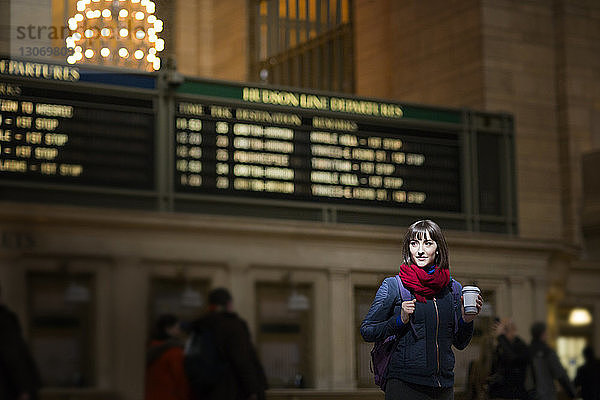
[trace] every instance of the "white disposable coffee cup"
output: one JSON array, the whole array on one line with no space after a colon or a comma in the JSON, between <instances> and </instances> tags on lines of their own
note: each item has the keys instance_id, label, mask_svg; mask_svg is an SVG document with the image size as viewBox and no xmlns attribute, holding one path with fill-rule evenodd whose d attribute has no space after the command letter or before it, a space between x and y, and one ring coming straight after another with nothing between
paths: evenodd
<instances>
[{"instance_id":1,"label":"white disposable coffee cup","mask_svg":"<svg viewBox=\"0 0 600 400\"><path fill-rule=\"evenodd\" d=\"M462 288L463 302L465 314L477 314L477 304L476 302L481 289L475 286L465 286Z\"/></svg>"}]
</instances>

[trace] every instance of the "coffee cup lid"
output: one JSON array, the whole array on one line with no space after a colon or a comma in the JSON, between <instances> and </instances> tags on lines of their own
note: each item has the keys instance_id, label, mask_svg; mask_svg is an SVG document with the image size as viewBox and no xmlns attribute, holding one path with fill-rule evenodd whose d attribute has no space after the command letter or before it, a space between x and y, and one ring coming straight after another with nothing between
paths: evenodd
<instances>
[{"instance_id":1,"label":"coffee cup lid","mask_svg":"<svg viewBox=\"0 0 600 400\"><path fill-rule=\"evenodd\" d=\"M469 285L471 286L464 286L462 289L462 291L475 291L480 292L480 289L476 286Z\"/></svg>"}]
</instances>

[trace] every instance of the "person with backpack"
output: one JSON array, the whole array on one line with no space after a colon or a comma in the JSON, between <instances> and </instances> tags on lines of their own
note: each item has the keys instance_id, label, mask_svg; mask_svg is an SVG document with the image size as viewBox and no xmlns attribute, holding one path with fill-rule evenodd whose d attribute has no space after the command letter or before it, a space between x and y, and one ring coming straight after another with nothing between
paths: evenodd
<instances>
[{"instance_id":1,"label":"person with backpack","mask_svg":"<svg viewBox=\"0 0 600 400\"><path fill-rule=\"evenodd\" d=\"M556 400L557 397L554 380L558 381L570 399L576 398L574 389L564 368L561 364L556 352L549 347L546 342L547 336L546 325L542 322L536 322L531 327L531 331L532 341L529 349L534 374L535 392L535 400Z\"/></svg>"},{"instance_id":2,"label":"person with backpack","mask_svg":"<svg viewBox=\"0 0 600 400\"><path fill-rule=\"evenodd\" d=\"M190 400L190 389L183 363L183 345L182 338L183 334L180 328L180 321L175 315L169 314L159 315L156 321L154 333L146 354L145 400Z\"/></svg>"},{"instance_id":3,"label":"person with backpack","mask_svg":"<svg viewBox=\"0 0 600 400\"><path fill-rule=\"evenodd\" d=\"M407 230L402 245L402 264L399 269L399 274L385 279L377 291L374 300L361 325L360 332L366 342L375 342L373 357L377 383L385 392L385 400L409 399L413 400L430 399L454 399L454 362L453 345L458 349L464 349L469 343L473 334L473 321L481 310L483 299L477 295L477 314L465 314L461 296L462 285L450 277L448 249L445 238L439 226L431 220L422 220L414 223ZM387 359L378 357L378 350L383 348Z\"/></svg>"},{"instance_id":4,"label":"person with backpack","mask_svg":"<svg viewBox=\"0 0 600 400\"><path fill-rule=\"evenodd\" d=\"M232 311L232 297L228 290L223 288L216 288L209 293L209 300L208 313L192 323L191 335L186 346L184 364L192 389L192 399L197 400L265 400L265 392L267 385L266 377L251 340L250 335L246 322Z\"/></svg>"}]
</instances>

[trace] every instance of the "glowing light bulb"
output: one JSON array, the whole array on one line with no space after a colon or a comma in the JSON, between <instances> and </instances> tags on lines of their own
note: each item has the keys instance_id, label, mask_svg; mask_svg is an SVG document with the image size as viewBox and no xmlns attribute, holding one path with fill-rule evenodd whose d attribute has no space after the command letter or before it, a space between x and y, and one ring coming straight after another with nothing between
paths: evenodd
<instances>
[{"instance_id":1,"label":"glowing light bulb","mask_svg":"<svg viewBox=\"0 0 600 400\"><path fill-rule=\"evenodd\" d=\"M119 17L124 18L126 18L128 15L128 11L125 9L121 9L119 12Z\"/></svg>"},{"instance_id":2,"label":"glowing light bulb","mask_svg":"<svg viewBox=\"0 0 600 400\"><path fill-rule=\"evenodd\" d=\"M592 317L590 311L585 308L573 308L570 313L568 320L569 324L575 326L582 326L590 324L592 321Z\"/></svg>"},{"instance_id":3,"label":"glowing light bulb","mask_svg":"<svg viewBox=\"0 0 600 400\"><path fill-rule=\"evenodd\" d=\"M164 40L162 39L158 39L155 44L156 50L159 51L159 52L164 50Z\"/></svg>"},{"instance_id":4,"label":"glowing light bulb","mask_svg":"<svg viewBox=\"0 0 600 400\"><path fill-rule=\"evenodd\" d=\"M78 32L77 32L73 34L73 38L76 42L77 41L81 40L81 34Z\"/></svg>"},{"instance_id":5,"label":"glowing light bulb","mask_svg":"<svg viewBox=\"0 0 600 400\"><path fill-rule=\"evenodd\" d=\"M110 29L106 28L103 28L101 31L101 35L105 37L108 37L109 36L111 32Z\"/></svg>"},{"instance_id":6,"label":"glowing light bulb","mask_svg":"<svg viewBox=\"0 0 600 400\"><path fill-rule=\"evenodd\" d=\"M155 48L153 47L152 47L148 50L149 54L155 55L157 52Z\"/></svg>"},{"instance_id":7,"label":"glowing light bulb","mask_svg":"<svg viewBox=\"0 0 600 400\"><path fill-rule=\"evenodd\" d=\"M86 7L86 4L82 1L78 1L77 4L77 11L81 12L85 11Z\"/></svg>"},{"instance_id":8,"label":"glowing light bulb","mask_svg":"<svg viewBox=\"0 0 600 400\"><path fill-rule=\"evenodd\" d=\"M87 29L84 34L86 38L90 38L92 37L94 33L91 29Z\"/></svg>"},{"instance_id":9,"label":"glowing light bulb","mask_svg":"<svg viewBox=\"0 0 600 400\"><path fill-rule=\"evenodd\" d=\"M102 16L102 12L100 10L96 10L94 13L94 17L96 18L100 18Z\"/></svg>"},{"instance_id":10,"label":"glowing light bulb","mask_svg":"<svg viewBox=\"0 0 600 400\"><path fill-rule=\"evenodd\" d=\"M150 15L149 17L148 15L147 22L153 25L156 20L157 20L156 16L152 15Z\"/></svg>"},{"instance_id":11,"label":"glowing light bulb","mask_svg":"<svg viewBox=\"0 0 600 400\"><path fill-rule=\"evenodd\" d=\"M100 54L104 57L108 57L110 54L110 50L107 48L102 48L100 52Z\"/></svg>"},{"instance_id":12,"label":"glowing light bulb","mask_svg":"<svg viewBox=\"0 0 600 400\"><path fill-rule=\"evenodd\" d=\"M94 19L95 14L94 11L90 10L89 9L86 13L86 17L89 19Z\"/></svg>"},{"instance_id":13,"label":"glowing light bulb","mask_svg":"<svg viewBox=\"0 0 600 400\"><path fill-rule=\"evenodd\" d=\"M135 50L134 57L139 60L143 58L144 56L144 52L141 50L137 50L136 52Z\"/></svg>"},{"instance_id":14,"label":"glowing light bulb","mask_svg":"<svg viewBox=\"0 0 600 400\"><path fill-rule=\"evenodd\" d=\"M94 55L94 51L91 49L87 49L84 54L85 54L86 59L87 58L92 58Z\"/></svg>"},{"instance_id":15,"label":"glowing light bulb","mask_svg":"<svg viewBox=\"0 0 600 400\"><path fill-rule=\"evenodd\" d=\"M79 14L75 14L75 16L73 18L78 22L84 21L82 20L84 19L83 15L78 13Z\"/></svg>"},{"instance_id":16,"label":"glowing light bulb","mask_svg":"<svg viewBox=\"0 0 600 400\"><path fill-rule=\"evenodd\" d=\"M76 61L78 61L82 60L83 56L83 53L79 52L72 55L75 57Z\"/></svg>"},{"instance_id":17,"label":"glowing light bulb","mask_svg":"<svg viewBox=\"0 0 600 400\"><path fill-rule=\"evenodd\" d=\"M155 11L155 3L153 2L148 2L148 4L146 6L147 12L150 13L154 13Z\"/></svg>"},{"instance_id":18,"label":"glowing light bulb","mask_svg":"<svg viewBox=\"0 0 600 400\"><path fill-rule=\"evenodd\" d=\"M67 57L67 63L69 64L73 64L77 61L76 60L74 56L71 56Z\"/></svg>"},{"instance_id":19,"label":"glowing light bulb","mask_svg":"<svg viewBox=\"0 0 600 400\"><path fill-rule=\"evenodd\" d=\"M136 12L135 16L136 20L143 20L145 16L143 12L139 11L137 12Z\"/></svg>"},{"instance_id":20,"label":"glowing light bulb","mask_svg":"<svg viewBox=\"0 0 600 400\"><path fill-rule=\"evenodd\" d=\"M140 0L131 0L132 3L137 4L135 3L140 3Z\"/></svg>"},{"instance_id":21,"label":"glowing light bulb","mask_svg":"<svg viewBox=\"0 0 600 400\"><path fill-rule=\"evenodd\" d=\"M73 38L72 37L68 37L67 39L66 37L66 42L67 48L74 48L75 46L75 42Z\"/></svg>"},{"instance_id":22,"label":"glowing light bulb","mask_svg":"<svg viewBox=\"0 0 600 400\"><path fill-rule=\"evenodd\" d=\"M154 28L156 32L161 32L163 29L163 22L161 20L157 20L154 24Z\"/></svg>"},{"instance_id":23,"label":"glowing light bulb","mask_svg":"<svg viewBox=\"0 0 600 400\"><path fill-rule=\"evenodd\" d=\"M122 37L126 37L128 34L128 30L125 28L123 28L119 31L119 35Z\"/></svg>"},{"instance_id":24,"label":"glowing light bulb","mask_svg":"<svg viewBox=\"0 0 600 400\"><path fill-rule=\"evenodd\" d=\"M145 37L145 32L142 30L138 30L135 35L137 39L141 40L142 39Z\"/></svg>"},{"instance_id":25,"label":"glowing light bulb","mask_svg":"<svg viewBox=\"0 0 600 400\"><path fill-rule=\"evenodd\" d=\"M153 28L148 28L147 31L148 35L151 36L155 36L155 29Z\"/></svg>"},{"instance_id":26,"label":"glowing light bulb","mask_svg":"<svg viewBox=\"0 0 600 400\"><path fill-rule=\"evenodd\" d=\"M110 18L111 16L111 11L108 9L104 9L102 12L102 16L105 18Z\"/></svg>"},{"instance_id":27,"label":"glowing light bulb","mask_svg":"<svg viewBox=\"0 0 600 400\"><path fill-rule=\"evenodd\" d=\"M127 49L125 48L120 48L118 52L119 56L123 58L127 58L129 55L129 53Z\"/></svg>"},{"instance_id":28,"label":"glowing light bulb","mask_svg":"<svg viewBox=\"0 0 600 400\"><path fill-rule=\"evenodd\" d=\"M77 53L81 53L83 50L81 46L76 46L74 50Z\"/></svg>"},{"instance_id":29,"label":"glowing light bulb","mask_svg":"<svg viewBox=\"0 0 600 400\"><path fill-rule=\"evenodd\" d=\"M153 66L154 70L159 70L160 68L160 63L161 65L160 58L156 57L153 62Z\"/></svg>"},{"instance_id":30,"label":"glowing light bulb","mask_svg":"<svg viewBox=\"0 0 600 400\"><path fill-rule=\"evenodd\" d=\"M152 63L156 57L153 53L150 53L146 58L146 60L150 63ZM151 48L150 50L152 50Z\"/></svg>"}]
</instances>

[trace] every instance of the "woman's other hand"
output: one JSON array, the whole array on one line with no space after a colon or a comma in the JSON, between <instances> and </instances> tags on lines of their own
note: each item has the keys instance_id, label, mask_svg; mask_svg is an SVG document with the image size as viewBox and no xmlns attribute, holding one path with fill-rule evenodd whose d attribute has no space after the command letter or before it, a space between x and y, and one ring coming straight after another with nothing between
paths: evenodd
<instances>
[{"instance_id":1,"label":"woman's other hand","mask_svg":"<svg viewBox=\"0 0 600 400\"><path fill-rule=\"evenodd\" d=\"M409 321L410 317L410 315L414 313L415 309L415 307L416 299L414 299L410 301L406 301L402 302L401 313L401 319L404 324L405 324Z\"/></svg>"},{"instance_id":2,"label":"woman's other hand","mask_svg":"<svg viewBox=\"0 0 600 400\"><path fill-rule=\"evenodd\" d=\"M463 297L461 295L461 303L462 317L464 322L468 323L473 321L479 314L482 308L483 302L483 300L480 294L479 294L476 301L477 313L475 314L465 314L464 307Z\"/></svg>"}]
</instances>

